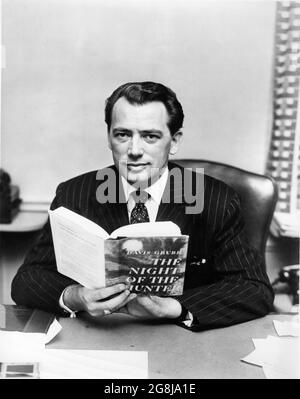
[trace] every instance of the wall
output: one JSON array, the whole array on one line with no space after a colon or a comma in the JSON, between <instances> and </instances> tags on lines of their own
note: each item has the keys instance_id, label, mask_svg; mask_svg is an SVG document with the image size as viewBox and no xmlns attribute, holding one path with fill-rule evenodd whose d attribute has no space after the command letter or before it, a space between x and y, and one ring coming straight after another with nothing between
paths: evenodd
<instances>
[{"instance_id":1,"label":"wall","mask_svg":"<svg viewBox=\"0 0 300 399\"><path fill-rule=\"evenodd\" d=\"M15 183L20 184L23 201L50 201L59 182L73 176L111 163L111 156L106 147L106 127L103 121L103 103L114 88L127 81L140 80L155 80L166 84L175 90L184 107L185 115L185 138L178 157L200 157L229 163L258 172L264 171L271 125L271 96L275 9L275 2L250 1L212 2L187 1L77 0L4 0L2 8L3 20L3 43L6 49L6 65L2 75L2 166L9 171Z\"/></svg>"}]
</instances>

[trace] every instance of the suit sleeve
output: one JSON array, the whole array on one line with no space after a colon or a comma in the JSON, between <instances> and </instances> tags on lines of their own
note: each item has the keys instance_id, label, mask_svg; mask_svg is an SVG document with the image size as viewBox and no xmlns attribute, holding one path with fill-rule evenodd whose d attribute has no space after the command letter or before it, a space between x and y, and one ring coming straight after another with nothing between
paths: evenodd
<instances>
[{"instance_id":1,"label":"suit sleeve","mask_svg":"<svg viewBox=\"0 0 300 399\"><path fill-rule=\"evenodd\" d=\"M73 280L59 273L57 270L50 224L49 217L36 243L29 252L14 278L12 282L11 293L12 299L19 305L24 305L33 308L39 308L62 316L66 315L59 305L59 298L65 288L69 285L75 283ZM56 196L51 205L50 209L53 210L59 206L59 198L60 186L58 186Z\"/></svg>"},{"instance_id":2,"label":"suit sleeve","mask_svg":"<svg viewBox=\"0 0 300 399\"><path fill-rule=\"evenodd\" d=\"M185 308L192 313L194 320L191 330L196 331L227 326L257 318L265 315L272 310L274 295L265 268L264 260L255 248L250 247L243 233L244 226L239 198L236 193L225 208L224 216L215 232L213 240L212 256L215 279L213 283L184 291L183 295L178 299Z\"/></svg>"}]
</instances>

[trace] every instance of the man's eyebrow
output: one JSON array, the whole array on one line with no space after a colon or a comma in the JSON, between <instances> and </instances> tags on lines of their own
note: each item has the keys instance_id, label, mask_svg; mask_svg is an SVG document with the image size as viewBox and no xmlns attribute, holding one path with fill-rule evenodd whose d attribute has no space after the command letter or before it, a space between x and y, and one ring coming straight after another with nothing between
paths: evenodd
<instances>
[{"instance_id":1,"label":"man's eyebrow","mask_svg":"<svg viewBox=\"0 0 300 399\"><path fill-rule=\"evenodd\" d=\"M122 132L129 133L132 131L130 130L125 128L119 127L117 127L113 129L113 132Z\"/></svg>"},{"instance_id":2,"label":"man's eyebrow","mask_svg":"<svg viewBox=\"0 0 300 399\"><path fill-rule=\"evenodd\" d=\"M140 133L153 134L153 133L162 134L162 131L157 129L148 129L144 130L141 130Z\"/></svg>"}]
</instances>

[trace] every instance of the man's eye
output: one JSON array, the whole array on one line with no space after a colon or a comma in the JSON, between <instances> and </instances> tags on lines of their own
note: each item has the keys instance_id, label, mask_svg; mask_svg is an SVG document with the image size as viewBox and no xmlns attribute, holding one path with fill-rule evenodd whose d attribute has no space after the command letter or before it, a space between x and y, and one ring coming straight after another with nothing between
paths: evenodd
<instances>
[{"instance_id":1,"label":"man's eye","mask_svg":"<svg viewBox=\"0 0 300 399\"><path fill-rule=\"evenodd\" d=\"M125 139L129 137L129 134L125 132L118 132L115 134L115 138L116 137L120 139Z\"/></svg>"},{"instance_id":2,"label":"man's eye","mask_svg":"<svg viewBox=\"0 0 300 399\"><path fill-rule=\"evenodd\" d=\"M144 134L144 139L148 142L156 142L159 138L159 136L152 134L146 134L145 136Z\"/></svg>"}]
</instances>

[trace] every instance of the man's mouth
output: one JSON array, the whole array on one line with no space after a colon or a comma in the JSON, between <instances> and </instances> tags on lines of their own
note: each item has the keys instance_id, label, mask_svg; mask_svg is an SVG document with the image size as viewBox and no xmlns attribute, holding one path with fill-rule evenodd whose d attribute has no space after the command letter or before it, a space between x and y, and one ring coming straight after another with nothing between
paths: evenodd
<instances>
[{"instance_id":1,"label":"man's mouth","mask_svg":"<svg viewBox=\"0 0 300 399\"><path fill-rule=\"evenodd\" d=\"M137 170L142 169L149 165L148 163L144 163L136 162L137 163L130 162L132 163L127 163L127 168L130 170Z\"/></svg>"}]
</instances>

